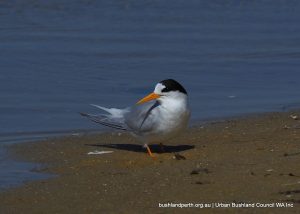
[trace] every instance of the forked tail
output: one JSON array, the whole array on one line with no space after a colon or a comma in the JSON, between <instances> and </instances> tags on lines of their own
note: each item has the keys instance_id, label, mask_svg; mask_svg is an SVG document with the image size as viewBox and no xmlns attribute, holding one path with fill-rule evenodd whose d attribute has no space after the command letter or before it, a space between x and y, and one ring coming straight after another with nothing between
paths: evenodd
<instances>
[{"instance_id":1,"label":"forked tail","mask_svg":"<svg viewBox=\"0 0 300 214\"><path fill-rule=\"evenodd\" d=\"M110 114L96 114L96 115L85 113L80 112L81 115L88 118L89 119L94 122L111 128L122 130L126 131L127 129L125 124L124 123L124 118L123 116L126 111L126 110L111 108L106 108L101 106L95 105L92 104L92 106L102 109L102 110L107 112Z\"/></svg>"}]
</instances>

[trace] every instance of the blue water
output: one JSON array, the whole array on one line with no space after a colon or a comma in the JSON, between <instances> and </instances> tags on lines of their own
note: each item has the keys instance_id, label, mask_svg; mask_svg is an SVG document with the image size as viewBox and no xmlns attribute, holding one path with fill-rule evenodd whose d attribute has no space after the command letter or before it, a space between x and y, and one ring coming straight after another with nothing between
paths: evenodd
<instances>
[{"instance_id":1,"label":"blue water","mask_svg":"<svg viewBox=\"0 0 300 214\"><path fill-rule=\"evenodd\" d=\"M224 117L257 112L280 111L289 107L300 106L300 21L300 2L296 0L259 0L248 1L226 0L189 0L107 1L85 0L78 1L58 0L49 1L43 0L0 1L0 144L25 138L29 140L43 135L101 128L77 115L81 111L94 111L88 104L92 103L112 107L124 107L129 106L148 93L152 91L155 83L166 78L174 78L183 84L189 93L193 120L200 120ZM0 163L0 173L5 171Z\"/></svg>"},{"instance_id":2,"label":"blue water","mask_svg":"<svg viewBox=\"0 0 300 214\"><path fill-rule=\"evenodd\" d=\"M2 143L1 147L0 148L0 191L6 190L7 189L11 187L19 186L25 182L33 180L44 179L55 177L55 175L46 173L39 173L38 170L42 168L42 165L40 164L28 162L14 160L6 151L6 147L8 143ZM14 143L16 143L16 141L14 142L9 142L9 144Z\"/></svg>"}]
</instances>

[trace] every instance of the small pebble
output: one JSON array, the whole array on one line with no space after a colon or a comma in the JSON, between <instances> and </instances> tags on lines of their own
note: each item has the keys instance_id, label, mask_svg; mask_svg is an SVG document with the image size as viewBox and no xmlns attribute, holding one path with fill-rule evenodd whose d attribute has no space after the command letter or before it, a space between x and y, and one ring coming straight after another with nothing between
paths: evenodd
<instances>
[{"instance_id":1,"label":"small pebble","mask_svg":"<svg viewBox=\"0 0 300 214\"><path fill-rule=\"evenodd\" d=\"M298 120L299 119L297 115L290 115L291 118L295 120Z\"/></svg>"},{"instance_id":2,"label":"small pebble","mask_svg":"<svg viewBox=\"0 0 300 214\"><path fill-rule=\"evenodd\" d=\"M173 159L180 160L186 160L186 158L178 153L174 153Z\"/></svg>"},{"instance_id":3,"label":"small pebble","mask_svg":"<svg viewBox=\"0 0 300 214\"><path fill-rule=\"evenodd\" d=\"M189 174L193 175L198 174L202 172L208 174L212 172L210 171L206 168L202 168L200 169L196 169L194 170Z\"/></svg>"},{"instance_id":4,"label":"small pebble","mask_svg":"<svg viewBox=\"0 0 300 214\"><path fill-rule=\"evenodd\" d=\"M283 129L290 129L290 127L286 125L284 125Z\"/></svg>"}]
</instances>

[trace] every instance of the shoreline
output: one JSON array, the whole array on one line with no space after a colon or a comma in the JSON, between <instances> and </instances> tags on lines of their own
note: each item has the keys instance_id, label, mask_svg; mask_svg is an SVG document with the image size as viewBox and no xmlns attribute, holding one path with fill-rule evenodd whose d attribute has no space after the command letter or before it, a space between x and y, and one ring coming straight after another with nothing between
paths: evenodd
<instances>
[{"instance_id":1,"label":"shoreline","mask_svg":"<svg viewBox=\"0 0 300 214\"><path fill-rule=\"evenodd\" d=\"M159 208L158 203L212 203L216 202L225 203L237 202L246 203L275 203L279 202L292 203L294 207L290 208L265 208L273 212L300 212L300 120L291 118L290 114L300 116L300 110L294 110L288 112L266 113L244 116L207 123L192 127L182 136L166 144L165 153L160 153L157 145L152 146L156 156L154 160L147 156L146 152L136 140L127 134L112 133L92 134L77 136L69 136L37 142L16 144L9 147L10 154L18 160L23 160L35 163L40 163L42 167L34 171L59 175L49 179L29 182L20 187L16 187L0 192L0 209L5 213L33 213L78 212L133 213L170 212L174 213L191 212L197 212L195 208L183 209ZM86 155L96 150L101 151L113 151L112 153L99 155ZM248 212L264 211L263 208L248 208ZM174 153L179 153L183 158L174 158ZM207 208L204 212L213 211Z\"/></svg>"}]
</instances>

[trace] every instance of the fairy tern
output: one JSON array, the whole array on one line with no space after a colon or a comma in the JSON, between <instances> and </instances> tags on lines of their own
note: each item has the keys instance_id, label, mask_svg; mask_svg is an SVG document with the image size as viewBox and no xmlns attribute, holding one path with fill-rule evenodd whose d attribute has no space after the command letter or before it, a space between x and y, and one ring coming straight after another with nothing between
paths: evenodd
<instances>
[{"instance_id":1,"label":"fairy tern","mask_svg":"<svg viewBox=\"0 0 300 214\"><path fill-rule=\"evenodd\" d=\"M95 122L105 126L129 132L139 139L147 150L149 155L153 158L153 154L147 144L160 142L168 140L176 136L186 129L190 116L190 111L188 101L188 96L186 91L182 85L173 79L166 79L156 84L154 91L147 96L138 101L134 106L125 109L107 108L97 105L92 105L104 111L109 114L100 114L94 115L85 113L81 113L81 115L86 117Z\"/></svg>"}]
</instances>

